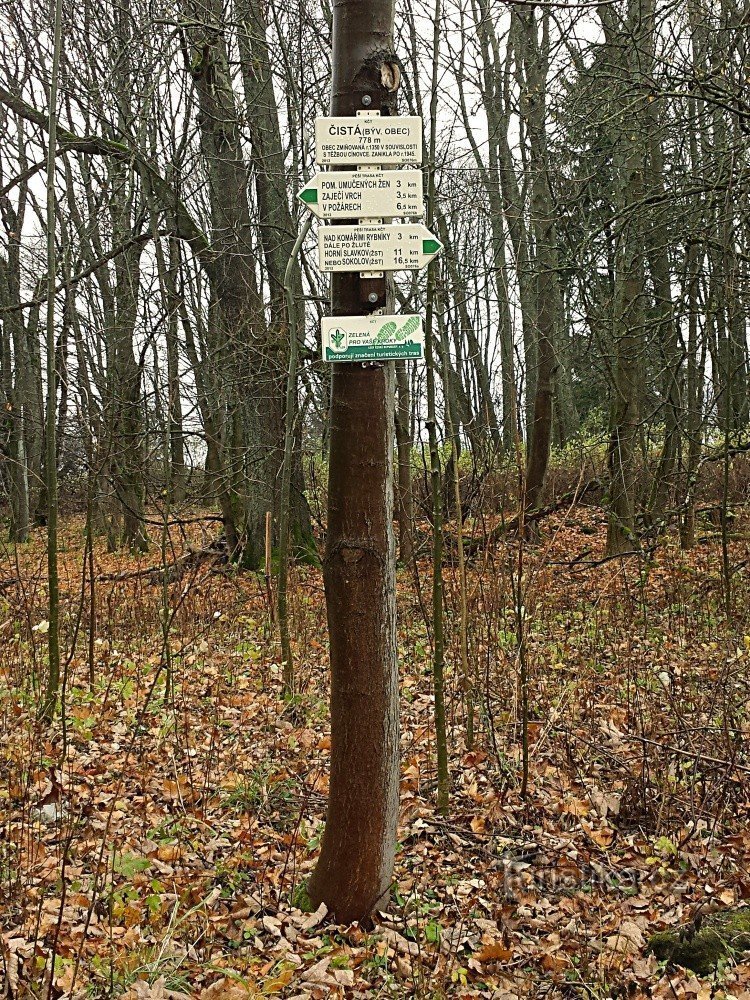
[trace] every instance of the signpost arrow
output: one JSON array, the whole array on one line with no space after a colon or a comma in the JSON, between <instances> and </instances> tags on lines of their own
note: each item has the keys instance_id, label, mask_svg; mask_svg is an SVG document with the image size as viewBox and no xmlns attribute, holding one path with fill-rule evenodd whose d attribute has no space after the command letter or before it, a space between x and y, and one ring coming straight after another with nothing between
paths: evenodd
<instances>
[{"instance_id":1,"label":"signpost arrow","mask_svg":"<svg viewBox=\"0 0 750 1000\"><path fill-rule=\"evenodd\" d=\"M320 219L360 218L421 217L423 213L422 195L423 189L421 171L409 169L391 171L369 170L328 172L316 174L297 195L300 201Z\"/></svg>"},{"instance_id":2,"label":"signpost arrow","mask_svg":"<svg viewBox=\"0 0 750 1000\"><path fill-rule=\"evenodd\" d=\"M321 165L373 164L392 163L422 163L422 119L417 116L373 116L350 117L317 117L315 121L316 161Z\"/></svg>"},{"instance_id":3,"label":"signpost arrow","mask_svg":"<svg viewBox=\"0 0 750 1000\"><path fill-rule=\"evenodd\" d=\"M323 272L387 271L392 270L418 270L426 266L444 247L422 223L401 225L361 225L320 227L318 232L319 266Z\"/></svg>"}]
</instances>

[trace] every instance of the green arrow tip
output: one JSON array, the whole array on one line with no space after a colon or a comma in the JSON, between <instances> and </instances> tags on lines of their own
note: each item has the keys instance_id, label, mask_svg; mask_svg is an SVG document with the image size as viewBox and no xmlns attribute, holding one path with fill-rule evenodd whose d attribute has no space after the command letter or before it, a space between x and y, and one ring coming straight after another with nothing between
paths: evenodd
<instances>
[{"instance_id":1,"label":"green arrow tip","mask_svg":"<svg viewBox=\"0 0 750 1000\"><path fill-rule=\"evenodd\" d=\"M423 242L423 253L426 255L436 255L442 248L442 244L438 241L434 239L425 239Z\"/></svg>"},{"instance_id":2,"label":"green arrow tip","mask_svg":"<svg viewBox=\"0 0 750 1000\"><path fill-rule=\"evenodd\" d=\"M317 204L318 196L317 188L311 187L313 188L306 188L299 192L298 198L306 204Z\"/></svg>"}]
</instances>

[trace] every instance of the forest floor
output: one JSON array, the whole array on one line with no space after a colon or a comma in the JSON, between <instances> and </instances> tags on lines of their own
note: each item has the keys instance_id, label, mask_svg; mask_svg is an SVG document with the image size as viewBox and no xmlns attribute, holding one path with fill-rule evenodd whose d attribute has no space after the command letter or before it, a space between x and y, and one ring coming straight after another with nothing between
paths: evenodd
<instances>
[{"instance_id":1,"label":"forest floor","mask_svg":"<svg viewBox=\"0 0 750 1000\"><path fill-rule=\"evenodd\" d=\"M584 508L545 520L540 544L524 549L523 598L513 604L519 553L517 538L476 549L468 579L470 664L477 705L476 745L467 750L458 663L458 582L451 555L446 564L451 795L448 815L436 813L429 633L422 610L429 605L430 561L398 573L402 740L401 816L392 908L369 928L331 926L324 915L295 909L296 891L314 866L324 818L329 745L325 612L321 573L305 565L293 571L291 604L299 695L282 700L277 631L270 621L264 579L208 560L185 560L166 582L160 566L160 529L146 555L108 554L102 540L94 546L94 629L81 519L64 522L61 551L66 722L43 728L34 720L46 652L44 533L2 555L0 569L0 972L7 996L241 999L269 995L295 997L750 997L750 965L726 959L709 978L660 963L645 951L650 933L750 899L750 600L750 546L735 524L728 555L731 584L728 609L716 528L687 554L666 537L651 557L602 562L606 526L598 509ZM529 779L524 799L518 703L519 605L529 681ZM195 521L186 539L174 528L166 561L214 536L216 523Z\"/></svg>"}]
</instances>

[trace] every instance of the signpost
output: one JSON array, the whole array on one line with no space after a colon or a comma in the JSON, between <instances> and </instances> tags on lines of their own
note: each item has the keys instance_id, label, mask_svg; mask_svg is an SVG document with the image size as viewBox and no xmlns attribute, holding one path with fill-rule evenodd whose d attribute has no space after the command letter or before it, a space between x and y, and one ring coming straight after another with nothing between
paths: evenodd
<instances>
[{"instance_id":1,"label":"signpost","mask_svg":"<svg viewBox=\"0 0 750 1000\"><path fill-rule=\"evenodd\" d=\"M371 314L367 316L322 318L321 324L323 359L329 362L387 360L417 360L424 356L424 338L422 318L416 315L391 315Z\"/></svg>"},{"instance_id":2,"label":"signpost","mask_svg":"<svg viewBox=\"0 0 750 1000\"><path fill-rule=\"evenodd\" d=\"M328 272L345 272L399 270L418 270L426 266L442 249L442 245L423 224L407 224L403 225L366 225L321 227L318 232L319 264L321 270Z\"/></svg>"},{"instance_id":3,"label":"signpost","mask_svg":"<svg viewBox=\"0 0 750 1000\"><path fill-rule=\"evenodd\" d=\"M408 169L393 171L370 170L334 171L316 174L297 195L300 201L320 219L421 217L423 213L423 193L422 174L420 170Z\"/></svg>"},{"instance_id":4,"label":"signpost","mask_svg":"<svg viewBox=\"0 0 750 1000\"><path fill-rule=\"evenodd\" d=\"M410 163L418 165L422 164L422 122L420 117L365 115L354 117L318 117L315 122L316 162L321 165L342 166L353 164L395 164Z\"/></svg>"},{"instance_id":5,"label":"signpost","mask_svg":"<svg viewBox=\"0 0 750 1000\"><path fill-rule=\"evenodd\" d=\"M360 302L373 303L370 314L324 318L321 325L323 359L330 362L380 362L390 360L419 359L424 356L424 337L421 317L409 315L382 315L385 298L384 272L400 270L421 270L443 250L441 242L421 223L384 224L384 220L423 216L423 187L421 170L380 168L422 164L422 118L415 116L381 115L372 111L350 116L318 117L315 122L316 161L319 165L336 168L313 175L297 196L317 218L334 222L359 220L359 224L321 225L318 230L319 267L323 272L356 274L372 283L365 295L360 284ZM341 169L355 165L359 169Z\"/></svg>"}]
</instances>

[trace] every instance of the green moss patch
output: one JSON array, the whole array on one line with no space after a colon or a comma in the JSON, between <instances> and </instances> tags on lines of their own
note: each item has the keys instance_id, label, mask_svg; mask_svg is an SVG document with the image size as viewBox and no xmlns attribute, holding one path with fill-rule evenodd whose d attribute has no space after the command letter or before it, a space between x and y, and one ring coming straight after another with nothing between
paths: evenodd
<instances>
[{"instance_id":1,"label":"green moss patch","mask_svg":"<svg viewBox=\"0 0 750 1000\"><path fill-rule=\"evenodd\" d=\"M292 896L292 905L303 912L312 913L315 909L310 898L308 890L308 880L305 880L296 886Z\"/></svg>"},{"instance_id":2,"label":"green moss patch","mask_svg":"<svg viewBox=\"0 0 750 1000\"><path fill-rule=\"evenodd\" d=\"M702 975L709 975L722 959L737 959L745 952L750 950L750 906L741 909L727 910L712 914L685 928L655 933L650 940L646 949L661 960L669 961Z\"/></svg>"}]
</instances>

